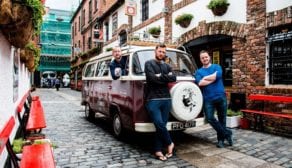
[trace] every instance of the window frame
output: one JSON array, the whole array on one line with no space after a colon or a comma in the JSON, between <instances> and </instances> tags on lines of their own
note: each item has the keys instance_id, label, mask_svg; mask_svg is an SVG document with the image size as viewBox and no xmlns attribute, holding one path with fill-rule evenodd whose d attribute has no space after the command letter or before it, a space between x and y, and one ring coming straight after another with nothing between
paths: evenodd
<instances>
[{"instance_id":1,"label":"window frame","mask_svg":"<svg viewBox=\"0 0 292 168\"><path fill-rule=\"evenodd\" d=\"M94 76L96 69L96 62L93 62L87 65L85 70L84 71L83 76L86 78L94 77ZM89 67L91 68L90 71L91 72L88 71ZM91 75L88 74L87 76L87 73L91 73L89 74Z\"/></svg>"},{"instance_id":2,"label":"window frame","mask_svg":"<svg viewBox=\"0 0 292 168\"><path fill-rule=\"evenodd\" d=\"M269 30L267 42L269 50L269 55L267 58L267 65L268 65L267 69L268 81L270 85L292 85L292 70L291 72L292 66L292 28L288 26L282 26L274 28L273 28Z\"/></svg>"},{"instance_id":3,"label":"window frame","mask_svg":"<svg viewBox=\"0 0 292 168\"><path fill-rule=\"evenodd\" d=\"M112 14L112 32L115 32L118 28L118 12L116 12Z\"/></svg>"},{"instance_id":4,"label":"window frame","mask_svg":"<svg viewBox=\"0 0 292 168\"><path fill-rule=\"evenodd\" d=\"M102 60L98 61L96 69L94 76L95 77L108 77L110 73L110 68L109 66L111 62L111 59L104 59L106 60Z\"/></svg>"},{"instance_id":5,"label":"window frame","mask_svg":"<svg viewBox=\"0 0 292 168\"><path fill-rule=\"evenodd\" d=\"M142 22L148 20L149 18L149 0L141 0L141 18Z\"/></svg>"}]
</instances>

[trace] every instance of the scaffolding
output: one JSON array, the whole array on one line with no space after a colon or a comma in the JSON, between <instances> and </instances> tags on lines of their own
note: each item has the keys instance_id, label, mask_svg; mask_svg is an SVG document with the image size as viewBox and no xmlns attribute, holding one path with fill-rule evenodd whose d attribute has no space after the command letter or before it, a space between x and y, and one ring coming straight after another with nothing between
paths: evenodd
<instances>
[{"instance_id":1,"label":"scaffolding","mask_svg":"<svg viewBox=\"0 0 292 168\"><path fill-rule=\"evenodd\" d=\"M41 58L40 62L39 71L45 71L49 70L60 71L70 71L70 67L71 45L71 27L70 22L71 16L71 12L67 11L60 10L50 9L48 13L44 16L40 34L41 54Z\"/></svg>"}]
</instances>

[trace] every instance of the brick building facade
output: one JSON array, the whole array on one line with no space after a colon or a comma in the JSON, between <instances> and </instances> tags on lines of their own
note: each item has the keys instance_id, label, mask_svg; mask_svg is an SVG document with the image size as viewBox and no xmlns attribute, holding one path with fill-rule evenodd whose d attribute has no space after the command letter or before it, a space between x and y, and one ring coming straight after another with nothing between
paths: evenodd
<instances>
[{"instance_id":1,"label":"brick building facade","mask_svg":"<svg viewBox=\"0 0 292 168\"><path fill-rule=\"evenodd\" d=\"M133 36L137 36L140 41L148 40L156 42L162 42L170 43L177 46L177 48L186 49L193 57L199 67L201 67L198 56L200 50L204 49L209 51L214 63L218 63L222 66L224 75L224 83L228 93L240 93L241 96L247 96L252 93L278 94L291 96L292 94L292 32L292 2L276 2L272 0L228 0L229 5L226 13L221 16L216 16L206 7L209 1L201 0L143 0L135 1L137 13L135 16L125 16L125 10L128 1L102 1L96 0L99 5L98 14L94 15L93 21L96 23L103 34L103 43L99 43L100 47L99 51L103 51L114 46L128 44ZM177 26L174 21L176 17L183 13L190 13L195 15L187 29ZM148 31L153 26L161 26L161 33L159 39L152 38ZM81 67L83 59L78 58L73 54L72 60L76 61L71 65ZM80 5L79 9L88 9L88 0L84 0ZM72 24L76 22L80 12L77 10L72 20ZM75 37L76 38L87 35L85 31ZM73 46L78 42L73 37ZM128 38L125 42L124 38L125 32Z\"/></svg>"}]
</instances>

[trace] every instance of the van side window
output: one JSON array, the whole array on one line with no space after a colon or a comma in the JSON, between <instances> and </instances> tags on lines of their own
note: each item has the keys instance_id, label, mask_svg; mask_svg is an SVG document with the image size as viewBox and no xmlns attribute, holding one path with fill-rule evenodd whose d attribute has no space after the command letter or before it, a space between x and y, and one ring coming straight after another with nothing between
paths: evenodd
<instances>
[{"instance_id":1,"label":"van side window","mask_svg":"<svg viewBox=\"0 0 292 168\"><path fill-rule=\"evenodd\" d=\"M120 78L120 76L127 76L129 72L129 55L123 55L118 63L114 58L110 63L110 69L111 75L114 80L116 80Z\"/></svg>"},{"instance_id":2,"label":"van side window","mask_svg":"<svg viewBox=\"0 0 292 168\"><path fill-rule=\"evenodd\" d=\"M136 52L133 56L133 73L136 75L143 75L144 71L143 71L139 60L138 55Z\"/></svg>"},{"instance_id":3,"label":"van side window","mask_svg":"<svg viewBox=\"0 0 292 168\"><path fill-rule=\"evenodd\" d=\"M97 69L95 75L96 77L107 76L108 76L109 72L109 66L110 60L102 60L104 61L100 61L97 66Z\"/></svg>"},{"instance_id":4,"label":"van side window","mask_svg":"<svg viewBox=\"0 0 292 168\"><path fill-rule=\"evenodd\" d=\"M84 76L87 77L93 77L94 73L95 67L96 64L89 64L86 69Z\"/></svg>"},{"instance_id":5,"label":"van side window","mask_svg":"<svg viewBox=\"0 0 292 168\"><path fill-rule=\"evenodd\" d=\"M126 60L125 63L126 61L125 68L125 73L121 76L128 76L129 72L129 55L125 55L127 56L124 56L121 58Z\"/></svg>"}]
</instances>

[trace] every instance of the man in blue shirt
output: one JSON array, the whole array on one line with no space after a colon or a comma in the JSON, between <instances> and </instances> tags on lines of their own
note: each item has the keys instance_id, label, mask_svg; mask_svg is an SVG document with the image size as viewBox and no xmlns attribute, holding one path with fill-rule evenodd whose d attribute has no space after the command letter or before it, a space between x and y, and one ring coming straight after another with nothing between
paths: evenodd
<instances>
[{"instance_id":1,"label":"man in blue shirt","mask_svg":"<svg viewBox=\"0 0 292 168\"><path fill-rule=\"evenodd\" d=\"M217 132L217 141L218 139L217 147L222 148L224 147L224 140L226 139L231 147L233 144L232 133L228 128L227 130L226 125L227 101L223 83L222 76L222 69L220 65L215 64L211 64L211 59L207 51L203 50L200 53L200 61L202 62L203 66L196 72L195 76L196 82L201 88L203 93L204 101L203 109L207 120L210 124ZM218 120L214 117L215 108L217 112Z\"/></svg>"},{"instance_id":2,"label":"man in blue shirt","mask_svg":"<svg viewBox=\"0 0 292 168\"><path fill-rule=\"evenodd\" d=\"M115 80L120 78L120 76L125 75L126 75L126 66L125 68L126 64L126 58L128 57L124 57L123 59L121 49L120 47L114 47L112 51L112 56L113 54L114 59L110 64L110 70L112 78Z\"/></svg>"}]
</instances>

